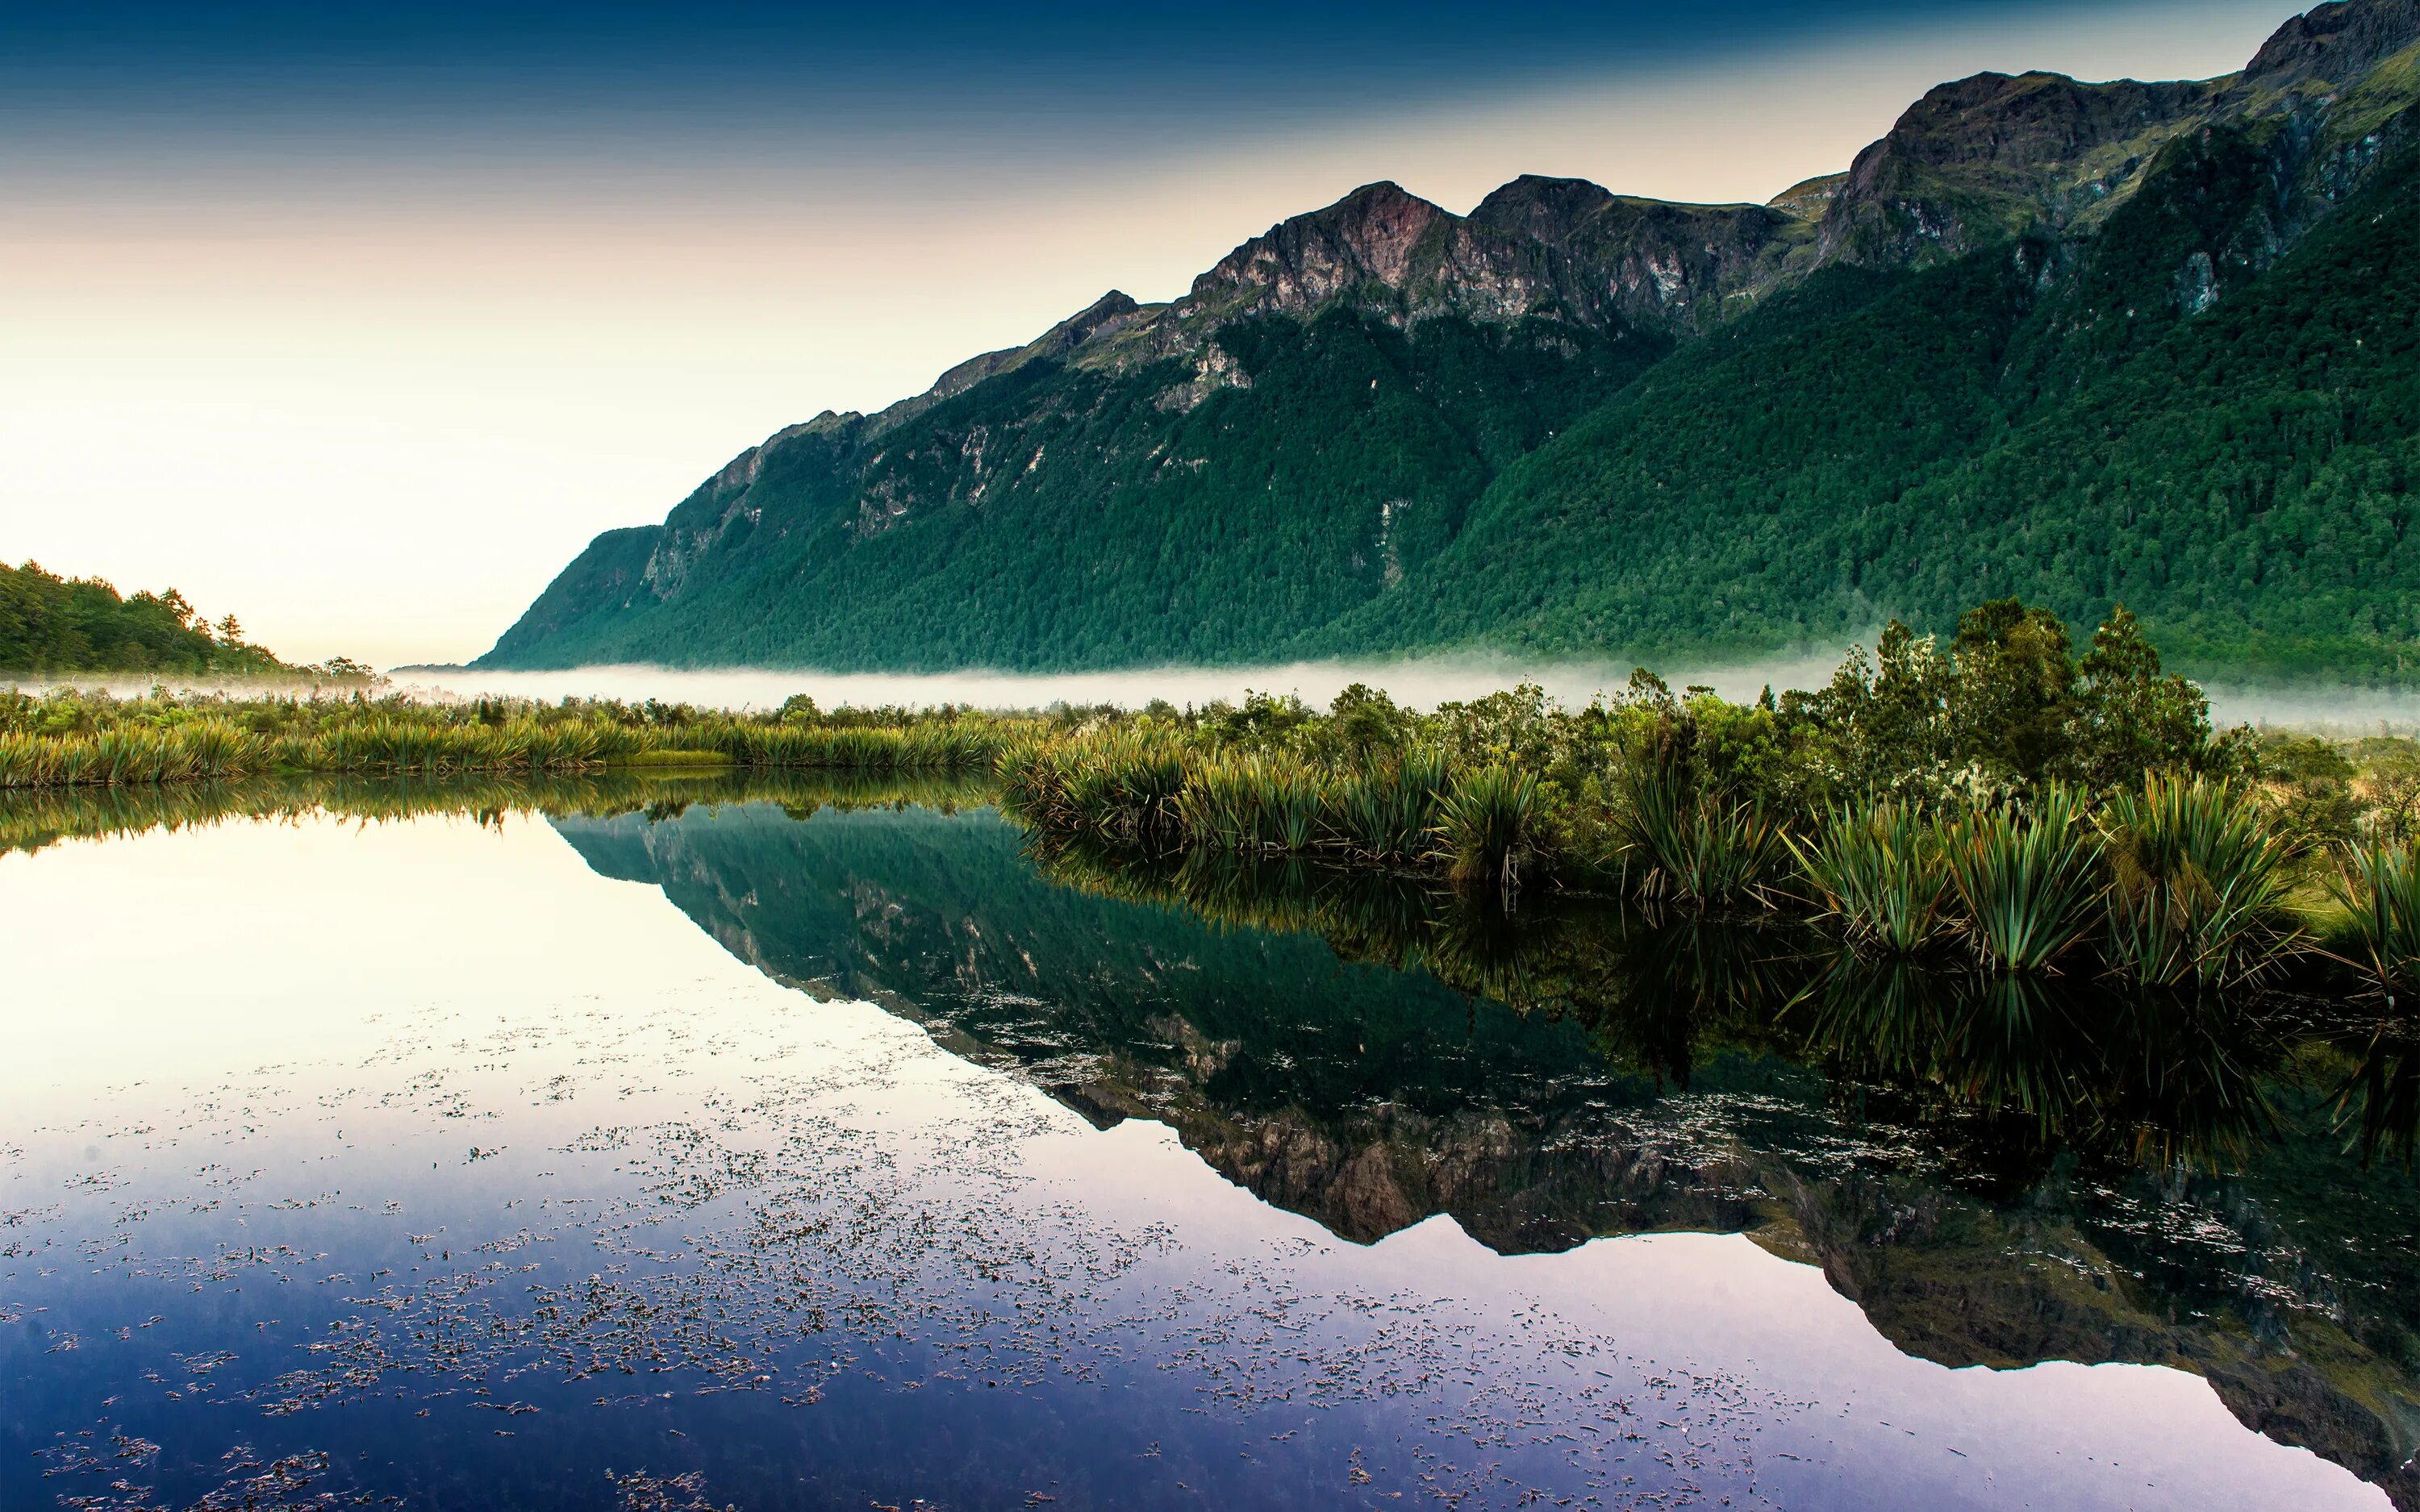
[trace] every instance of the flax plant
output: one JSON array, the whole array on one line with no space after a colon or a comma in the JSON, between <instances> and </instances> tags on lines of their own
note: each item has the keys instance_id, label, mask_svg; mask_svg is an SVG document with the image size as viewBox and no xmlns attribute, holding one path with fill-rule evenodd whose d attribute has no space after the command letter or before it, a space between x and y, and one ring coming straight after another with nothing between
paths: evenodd
<instances>
[{"instance_id":1,"label":"flax plant","mask_svg":"<svg viewBox=\"0 0 2420 1512\"><path fill-rule=\"evenodd\" d=\"M2350 940L2363 958L2355 964L2366 972L2370 988L2394 1008L2400 996L2420 988L2420 851L2410 845L2367 845L2350 846L2339 856L2339 870L2331 880L2331 889L2348 914Z\"/></svg>"},{"instance_id":2,"label":"flax plant","mask_svg":"<svg viewBox=\"0 0 2420 1512\"><path fill-rule=\"evenodd\" d=\"M2005 972L2044 971L2089 931L2100 889L2099 859L2082 797L2055 782L2045 787L2024 810L2007 804L1947 825L1943 838L1945 857L1971 948L1986 965Z\"/></svg>"},{"instance_id":3,"label":"flax plant","mask_svg":"<svg viewBox=\"0 0 2420 1512\"><path fill-rule=\"evenodd\" d=\"M2248 793L2226 781L2153 774L2142 790L2117 793L2099 816L2109 876L2103 909L2106 922L2104 953L2112 968L2146 983L2169 986L2229 987L2265 978L2295 949L2302 933L2287 909L2299 848L2270 826Z\"/></svg>"},{"instance_id":4,"label":"flax plant","mask_svg":"<svg viewBox=\"0 0 2420 1512\"><path fill-rule=\"evenodd\" d=\"M1760 895L1777 874L1788 853L1783 829L1756 803L1725 803L1712 794L1693 793L1679 772L1641 768L1631 773L1623 783L1625 800L1619 822L1625 870L1633 890L1641 896L1701 907L1731 905Z\"/></svg>"},{"instance_id":5,"label":"flax plant","mask_svg":"<svg viewBox=\"0 0 2420 1512\"><path fill-rule=\"evenodd\" d=\"M1887 955L1916 955L1940 943L1949 933L1949 871L1937 827L1907 804L1885 801L1863 808L1837 807L1824 816L1811 841L1784 837L1816 902L1853 945Z\"/></svg>"}]
</instances>

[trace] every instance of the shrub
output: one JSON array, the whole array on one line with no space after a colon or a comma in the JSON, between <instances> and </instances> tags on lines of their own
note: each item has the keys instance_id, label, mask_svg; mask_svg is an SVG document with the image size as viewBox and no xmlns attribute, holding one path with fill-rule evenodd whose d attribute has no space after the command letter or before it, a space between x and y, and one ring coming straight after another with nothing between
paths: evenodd
<instances>
[{"instance_id":1,"label":"shrub","mask_svg":"<svg viewBox=\"0 0 2420 1512\"><path fill-rule=\"evenodd\" d=\"M2055 782L2042 789L2026 811L2010 804L1971 816L1947 828L1943 849L1969 942L1985 964L2008 972L2046 970L2088 930L2099 885L2097 857L2082 800L2071 790Z\"/></svg>"},{"instance_id":2,"label":"shrub","mask_svg":"<svg viewBox=\"0 0 2420 1512\"><path fill-rule=\"evenodd\" d=\"M1887 801L1860 809L1838 808L1826 814L1811 842L1787 841L1821 907L1839 924L1851 943L1889 954L1913 955L1936 944L1948 932L1949 871L1937 827L1908 805Z\"/></svg>"},{"instance_id":3,"label":"shrub","mask_svg":"<svg viewBox=\"0 0 2420 1512\"><path fill-rule=\"evenodd\" d=\"M2296 846L2272 829L2249 793L2227 781L2154 774L2140 792L2120 792L2110 800L2101 818L2109 878L2105 904L2107 957L2112 967L2150 984L2231 985L2262 976L2280 962L2300 933L2286 916Z\"/></svg>"}]
</instances>

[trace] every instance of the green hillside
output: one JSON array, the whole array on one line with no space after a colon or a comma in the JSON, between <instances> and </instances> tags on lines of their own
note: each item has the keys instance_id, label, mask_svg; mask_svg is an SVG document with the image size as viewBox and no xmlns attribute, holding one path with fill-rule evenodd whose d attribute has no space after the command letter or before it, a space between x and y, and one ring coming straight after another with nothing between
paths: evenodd
<instances>
[{"instance_id":1,"label":"green hillside","mask_svg":"<svg viewBox=\"0 0 2420 1512\"><path fill-rule=\"evenodd\" d=\"M2175 146L2144 192L2119 210L2049 299L2039 296L2040 270L2061 254L2046 239L1991 248L1913 276L1825 271L1791 298L1681 356L1509 471L1475 509L1468 530L1396 599L1373 606L1328 633L1337 650L1410 640L1485 640L1548 653L1615 647L1742 651L1848 636L1885 610L1943 627L1974 597L2014 594L2088 623L2122 601L2188 666L2394 675L2420 633L2420 543L2409 540L2420 431L2420 155L2407 148L2273 268L2188 318L2163 285L2197 252L2226 244L2259 209L2262 156L2238 132Z\"/></svg>"},{"instance_id":2,"label":"green hillside","mask_svg":"<svg viewBox=\"0 0 2420 1512\"><path fill-rule=\"evenodd\" d=\"M773 446L745 490L745 513L725 523L729 489L710 485L677 510L663 532L622 532L600 541L556 596L594 605L596 581L616 566L635 578L665 534L709 539L680 569L701 580L678 597L586 614L539 639L517 627L497 647L507 665L623 660L921 668L995 664L1032 667L1251 658L1378 595L1446 544L1494 473L1666 353L1654 336L1438 320L1404 333L1339 306L1304 324L1276 316L1227 327L1216 340L1249 386L1219 387L1188 410L1160 398L1194 378L1190 364L1158 360L1122 374L1039 363L985 381L874 440L848 444L859 426ZM939 501L898 523L886 506L908 500Z\"/></svg>"},{"instance_id":3,"label":"green hillside","mask_svg":"<svg viewBox=\"0 0 2420 1512\"><path fill-rule=\"evenodd\" d=\"M2420 405L2420 3L2358 0L2288 22L2239 75L2180 85L1983 74L1932 90L1840 176L1797 187L1766 207L1660 206L1575 180L1519 178L1463 218L1382 184L1252 238L1167 306L1110 296L1026 347L977 358L882 415L821 416L740 455L659 524L600 535L500 640L484 665L556 666L612 660L910 670L1090 668L1467 647L1630 657L1743 655L1845 640L1893 615L1945 631L1966 603L2013 594L2086 624L2125 601L2187 669L2391 678L2420 670L2420 559L2404 541Z\"/></svg>"}]
</instances>

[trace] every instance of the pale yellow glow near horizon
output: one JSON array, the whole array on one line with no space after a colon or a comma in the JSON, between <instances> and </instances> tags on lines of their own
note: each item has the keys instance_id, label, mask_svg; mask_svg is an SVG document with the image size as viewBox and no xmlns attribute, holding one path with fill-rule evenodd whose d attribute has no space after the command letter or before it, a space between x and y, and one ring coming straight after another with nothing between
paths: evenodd
<instances>
[{"instance_id":1,"label":"pale yellow glow near horizon","mask_svg":"<svg viewBox=\"0 0 2420 1512\"><path fill-rule=\"evenodd\" d=\"M887 166L778 164L709 144L685 175L658 162L623 183L593 165L563 181L344 183L109 183L84 201L47 183L39 207L0 239L0 557L137 587L177 585L209 613L238 612L255 639L292 657L348 654L387 664L476 656L597 530L653 521L730 456L780 426L829 409L879 409L973 352L1022 342L1113 285L1145 301L1171 299L1241 239L1382 177L1458 211L1522 171L1586 177L1622 193L1706 201L1761 200L1803 177L1839 169L1931 84L1982 69L2049 68L2087 77L2203 77L2238 68L2286 9L2224 3L1994 21L1615 85L1573 81L1516 97L1419 102L1304 137L1235 132L1194 154L1038 167L995 182L935 158Z\"/></svg>"}]
</instances>

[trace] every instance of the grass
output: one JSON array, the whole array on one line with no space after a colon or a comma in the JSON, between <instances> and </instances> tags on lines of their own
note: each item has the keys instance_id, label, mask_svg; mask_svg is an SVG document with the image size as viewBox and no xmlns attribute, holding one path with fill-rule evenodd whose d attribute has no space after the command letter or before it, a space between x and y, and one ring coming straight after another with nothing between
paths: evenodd
<instances>
[{"instance_id":1,"label":"grass","mask_svg":"<svg viewBox=\"0 0 2420 1512\"><path fill-rule=\"evenodd\" d=\"M888 725L834 717L809 718L630 710L618 705L486 702L473 707L420 705L399 700L263 700L187 703L163 699L88 703L23 702L41 716L30 728L0 729L0 789L139 786L284 774L561 773L637 764L733 764L752 769L809 768L891 772L987 772L1005 740L1000 723L981 718L901 717Z\"/></svg>"},{"instance_id":2,"label":"grass","mask_svg":"<svg viewBox=\"0 0 2420 1512\"><path fill-rule=\"evenodd\" d=\"M1031 731L1006 748L997 765L1006 810L1041 832L1244 856L1317 856L1364 866L1440 872L1455 881L1492 881L1507 895L1542 884L1603 887L1695 913L1786 910L1823 924L1866 955L1917 958L1961 943L1985 971L2014 976L2056 971L2089 940L2093 966L2141 984L2198 989L2245 985L2314 955L2292 901L2315 854L2247 786L2212 779L2154 776L2095 809L2082 789L2050 781L1962 813L1896 799L1832 805L1795 825L1754 800L1727 800L1683 764L1644 753L1618 771L1597 834L1611 834L1609 860L1584 863L1575 850L1572 800L1523 763L1494 757L1463 764L1419 745L1368 754L1246 746L1146 719L1055 733ZM2376 923L2375 974L2420 980L2420 881L2373 859L2359 896L2407 887L2407 901L2346 905Z\"/></svg>"}]
</instances>

